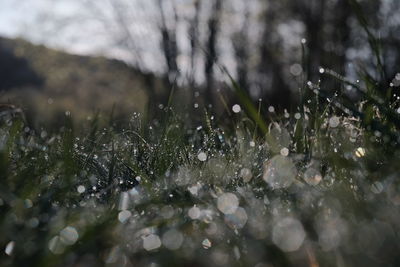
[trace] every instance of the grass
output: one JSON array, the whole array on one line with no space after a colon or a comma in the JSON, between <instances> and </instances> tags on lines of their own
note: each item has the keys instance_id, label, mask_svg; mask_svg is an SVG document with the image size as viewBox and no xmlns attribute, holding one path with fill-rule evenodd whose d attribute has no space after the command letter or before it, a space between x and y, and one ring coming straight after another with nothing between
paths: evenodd
<instances>
[{"instance_id":1,"label":"grass","mask_svg":"<svg viewBox=\"0 0 400 267\"><path fill-rule=\"evenodd\" d=\"M75 131L70 117L66 117L65 127L52 133L34 131L16 117L3 117L1 129L0 244L4 251L0 257L1 266L119 266L123 265L198 266L262 266L267 263L276 266L292 266L302 263L308 266L330 266L362 264L368 266L398 263L398 228L400 196L398 188L399 156L397 134L398 116L393 110L395 104L381 103L368 94L360 103L351 103L343 93L330 94L317 85L309 84L306 104L290 114L269 114L269 122L252 108L249 116L243 111L233 114L233 124L222 126L206 111L202 127L189 127L180 115L175 113L168 104L163 122L156 125L141 125L139 117L134 117L125 129L114 129L111 120L109 127L100 129L97 118L82 131ZM254 135L255 128L262 130Z\"/></svg>"},{"instance_id":2,"label":"grass","mask_svg":"<svg viewBox=\"0 0 400 267\"><path fill-rule=\"evenodd\" d=\"M115 129L112 116L104 122L100 116L94 116L91 122L77 129L70 114L66 114L64 126L57 130L32 130L17 113L2 112L0 131L0 266L294 266L396 266L400 264L399 249L400 194L399 179L399 102L390 95L380 93L397 89L392 87L377 88L381 83L365 72L360 74L362 82L352 82L330 70L321 71L320 83L304 82L299 106L290 113L262 113L228 73L228 83L241 101L242 111L230 114L230 123L221 123L211 111L205 110L202 125L192 125L185 115L174 112L172 91L162 118L145 124L139 114L135 114L122 128ZM327 79L339 80L343 87L335 91L326 90L323 85ZM368 38L374 51L380 52L377 42L369 32ZM353 100L343 88L355 89L359 100Z\"/></svg>"}]
</instances>

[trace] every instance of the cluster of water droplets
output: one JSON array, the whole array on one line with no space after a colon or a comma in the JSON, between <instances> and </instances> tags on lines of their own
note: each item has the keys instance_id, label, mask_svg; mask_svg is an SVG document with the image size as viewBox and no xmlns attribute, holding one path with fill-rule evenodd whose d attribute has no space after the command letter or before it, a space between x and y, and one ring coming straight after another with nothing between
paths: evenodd
<instances>
[{"instance_id":1,"label":"cluster of water droplets","mask_svg":"<svg viewBox=\"0 0 400 267\"><path fill-rule=\"evenodd\" d=\"M400 217L397 211L400 201L399 185L395 174L388 172L367 176L374 182L366 184L365 164L371 153L361 139L362 132L348 120L338 115L328 116L322 120L321 131L325 138L334 134L335 138L326 148L313 139L305 146L314 153L307 154L306 150L299 151L299 141L296 137L296 127L302 126L312 115L307 110L284 114L285 120L295 122L295 127L282 123L271 123L265 139L261 141L238 129L233 138L216 131L213 138L204 138L205 126L192 131L201 137L185 148L188 152L183 161L175 151L169 156L180 163L162 172L148 167L151 161L145 161L157 153L159 147L150 145L136 136L134 141L122 137L111 144L103 143L97 151L86 151L85 140L73 139L73 149L77 162L84 162L82 169L68 177L73 180L68 194L76 197L77 201L48 200L55 215L48 212L30 215L23 221L17 211L8 216L20 225L32 229L38 228L47 223L51 224L46 241L48 251L53 254L61 255L84 240L86 228L108 219L109 227L107 233L109 245L101 254L104 262L110 264L128 262L131 255L145 255L157 264L162 264L160 255L166 252L173 257L181 257L188 261L194 259L200 262L206 258L211 265L222 266L234 265L239 262L253 266L262 266L267 263L264 251L273 244L290 259L308 259L321 251L344 258L359 254L369 257L379 257L379 253L387 244L396 243L395 234L399 229L396 224ZM23 142L26 153L36 149L46 154L54 143L61 142L59 138L41 130L37 141L27 140ZM13 209L21 206L23 210L34 211L38 203L34 198L13 199L0 198L0 207L6 205ZM57 185L63 176L58 175L64 163L59 163L54 171L40 178L40 183L47 187ZM366 210L374 220L354 214L348 204L363 201L379 208ZM20 245L20 241L9 238L5 243L4 253L12 258ZM9 135L0 131L0 151L6 146ZM111 162L115 162L114 181L107 183ZM241 116L242 112L240 105L233 105L233 116ZM348 167L335 168L334 160L346 162ZM354 199L358 191L365 199ZM137 165L128 165L129 160L137 161ZM218 141L218 148L210 142ZM131 157L127 161L123 153ZM298 72L297 67L293 67L293 72ZM268 108L272 114L276 109ZM112 153L117 149L121 154Z\"/></svg>"}]
</instances>

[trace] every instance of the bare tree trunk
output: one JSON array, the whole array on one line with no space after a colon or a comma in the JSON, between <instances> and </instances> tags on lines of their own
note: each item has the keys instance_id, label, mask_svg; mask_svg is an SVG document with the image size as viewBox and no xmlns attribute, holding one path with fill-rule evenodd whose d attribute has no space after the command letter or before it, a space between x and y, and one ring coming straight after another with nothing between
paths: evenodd
<instances>
[{"instance_id":1,"label":"bare tree trunk","mask_svg":"<svg viewBox=\"0 0 400 267\"><path fill-rule=\"evenodd\" d=\"M321 60L323 57L323 47L324 41L323 32L324 18L325 4L325 0L314 0L310 2L308 8L306 7L303 14L303 20L306 26L307 46L309 52L306 59L306 72L309 80L317 79L318 75L319 68L321 64Z\"/></svg>"},{"instance_id":2,"label":"bare tree trunk","mask_svg":"<svg viewBox=\"0 0 400 267\"><path fill-rule=\"evenodd\" d=\"M242 28L233 38L233 43L235 54L237 66L237 70L238 82L241 88L248 91L248 62L249 52L248 54L249 42L248 34L249 28L249 10L247 7L244 14L245 19Z\"/></svg>"},{"instance_id":3,"label":"bare tree trunk","mask_svg":"<svg viewBox=\"0 0 400 267\"><path fill-rule=\"evenodd\" d=\"M160 30L162 37L162 49L167 65L167 74L169 83L172 83L175 79L178 72L177 59L178 51L176 37L176 29L171 30L167 27L164 9L162 4L162 0L158 0L158 4L161 16L161 21ZM175 14L175 20L177 20L176 12Z\"/></svg>"},{"instance_id":4,"label":"bare tree trunk","mask_svg":"<svg viewBox=\"0 0 400 267\"><path fill-rule=\"evenodd\" d=\"M264 17L264 30L259 49L260 49L260 60L258 68L258 73L264 81L269 79L270 88L266 91L264 91L262 96L265 100L265 102L276 107L286 108L290 106L291 100L291 91L283 76L283 67L278 53L279 49L279 44L271 43L271 35L276 14L275 15L276 10L269 9L269 6ZM265 83L261 82L260 86L266 88Z\"/></svg>"},{"instance_id":5,"label":"bare tree trunk","mask_svg":"<svg viewBox=\"0 0 400 267\"><path fill-rule=\"evenodd\" d=\"M196 63L197 47L199 32L199 27L200 5L200 0L195 0L194 4L195 12L194 18L190 21L189 34L189 36L191 48L190 58L191 62L191 72L189 78L189 87L194 89L195 85L195 81Z\"/></svg>"},{"instance_id":6,"label":"bare tree trunk","mask_svg":"<svg viewBox=\"0 0 400 267\"><path fill-rule=\"evenodd\" d=\"M340 15L333 23L335 30L331 40L335 41L336 39L335 46L335 56L334 65L338 73L345 75L346 67L346 51L350 45L350 28L348 22L349 17L350 19L351 13L351 7L348 0L338 0L337 4L336 4L334 13Z\"/></svg>"},{"instance_id":7,"label":"bare tree trunk","mask_svg":"<svg viewBox=\"0 0 400 267\"><path fill-rule=\"evenodd\" d=\"M208 27L209 33L207 43L207 49L205 66L206 86L206 99L208 103L214 105L214 65L217 58L217 49L216 45L218 34L219 28L220 18L222 7L222 0L215 0L212 13L208 22Z\"/></svg>"}]
</instances>

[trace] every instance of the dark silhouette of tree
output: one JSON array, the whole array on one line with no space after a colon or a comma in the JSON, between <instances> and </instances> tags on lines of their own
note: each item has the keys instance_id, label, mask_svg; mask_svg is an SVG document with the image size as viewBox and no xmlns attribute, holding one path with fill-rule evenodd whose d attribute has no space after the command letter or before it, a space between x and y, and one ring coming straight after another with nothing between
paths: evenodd
<instances>
[{"instance_id":1,"label":"dark silhouette of tree","mask_svg":"<svg viewBox=\"0 0 400 267\"><path fill-rule=\"evenodd\" d=\"M215 84L214 75L214 66L217 59L217 53L218 55L217 47L217 43L221 12L222 10L222 0L215 0L208 23L208 32L209 30L208 37L206 46L205 65L205 69L204 69L206 80L206 98L210 104L214 105Z\"/></svg>"},{"instance_id":2,"label":"dark silhouette of tree","mask_svg":"<svg viewBox=\"0 0 400 267\"><path fill-rule=\"evenodd\" d=\"M198 40L199 34L199 18L201 10L200 7L200 0L195 0L194 3L194 11L195 13L192 19L190 20L189 25L188 35L190 40L190 64L191 72L189 76L189 87L194 88L195 86L195 78L194 76L197 68L196 65L197 64L196 60L199 38Z\"/></svg>"},{"instance_id":3,"label":"dark silhouette of tree","mask_svg":"<svg viewBox=\"0 0 400 267\"><path fill-rule=\"evenodd\" d=\"M163 0L158 0L158 5L160 12L161 19L159 28L162 38L162 43L161 47L164 55L167 66L167 74L169 82L173 82L173 81L178 73L178 68L177 61L178 50L176 36L176 25L178 20L177 13L174 7L174 14L175 26L171 29L168 28L166 21L165 12L163 6Z\"/></svg>"},{"instance_id":4,"label":"dark silhouette of tree","mask_svg":"<svg viewBox=\"0 0 400 267\"><path fill-rule=\"evenodd\" d=\"M279 107L287 107L290 105L292 92L288 86L283 75L284 68L281 59L282 55L280 50L281 44L279 38L272 36L276 35L274 28L275 23L277 23L280 6L271 3L265 11L263 25L264 27L262 37L259 45L260 61L258 67L259 86L266 89L263 89L262 96L269 105L273 105Z\"/></svg>"},{"instance_id":5,"label":"dark silhouette of tree","mask_svg":"<svg viewBox=\"0 0 400 267\"><path fill-rule=\"evenodd\" d=\"M249 51L249 39L248 34L249 30L250 16L248 7L247 6L244 12L244 21L242 26L239 32L235 33L232 37L232 41L234 49L235 54L235 58L237 66L236 68L238 84L240 85L240 87L248 91L249 87L248 80L248 75L249 69L248 65Z\"/></svg>"},{"instance_id":6,"label":"dark silhouette of tree","mask_svg":"<svg viewBox=\"0 0 400 267\"><path fill-rule=\"evenodd\" d=\"M16 56L12 48L6 44L6 40L0 39L0 90L7 90L15 88L24 87L39 87L43 85L43 80L31 67L29 63L25 58L21 58Z\"/></svg>"}]
</instances>

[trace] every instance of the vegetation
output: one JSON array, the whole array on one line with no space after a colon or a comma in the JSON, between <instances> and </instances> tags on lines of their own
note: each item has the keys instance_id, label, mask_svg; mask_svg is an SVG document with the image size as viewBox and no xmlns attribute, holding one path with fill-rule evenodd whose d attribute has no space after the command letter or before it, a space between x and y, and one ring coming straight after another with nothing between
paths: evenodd
<instances>
[{"instance_id":1,"label":"vegetation","mask_svg":"<svg viewBox=\"0 0 400 267\"><path fill-rule=\"evenodd\" d=\"M208 111L204 110L204 122L196 128L188 123L186 117L172 110L173 90L162 119L144 125L139 113L135 114L123 129L115 129L111 117L108 127L100 128L98 117L78 132L73 127L71 115L66 113L65 126L55 132L33 131L11 107L1 112L1 130L0 243L4 251L0 257L1 266L98 266L102 265L119 266L176 265L275 266L339 266L360 264L367 266L398 264L398 229L400 197L398 181L399 139L398 133L399 121L397 98L380 96L368 76L361 82L353 84L331 71L321 69L321 84L332 76L359 92L360 102L349 101L345 93L338 91L331 95L318 84L306 83L302 90L302 106L290 113L276 114L272 107L264 116L247 100L233 79L232 86L244 102L233 106L229 123L221 123Z\"/></svg>"},{"instance_id":2,"label":"vegetation","mask_svg":"<svg viewBox=\"0 0 400 267\"><path fill-rule=\"evenodd\" d=\"M219 96L225 110L222 116L207 106L202 110L200 119L189 110L179 111L181 104L175 97L181 89L172 85L168 100L157 108L157 114L134 113L122 123L112 113L106 116L96 113L85 123L75 124L74 112L65 112L58 122L62 128L39 128L26 122L24 112L10 105L0 106L0 246L3 251L0 255L0 266L296 266L400 266L399 246L400 196L399 171L400 149L400 103L397 94L400 84L400 74L387 77L379 43L370 30L362 13L357 13L360 25L365 29L376 67L361 69L357 75L359 80L354 81L325 68L320 68L314 83L308 80L307 72L300 71L301 80L295 108L281 111L260 101L256 106L244 88L224 68L220 68L238 102L230 107L221 92ZM218 61L211 64L219 67Z\"/></svg>"}]
</instances>

